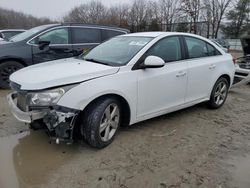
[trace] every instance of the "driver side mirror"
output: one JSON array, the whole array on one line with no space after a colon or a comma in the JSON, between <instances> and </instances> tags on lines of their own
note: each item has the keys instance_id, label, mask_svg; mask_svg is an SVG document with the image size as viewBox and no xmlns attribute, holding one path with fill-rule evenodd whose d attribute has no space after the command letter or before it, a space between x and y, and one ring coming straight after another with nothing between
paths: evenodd
<instances>
[{"instance_id":1,"label":"driver side mirror","mask_svg":"<svg viewBox=\"0 0 250 188\"><path fill-rule=\"evenodd\" d=\"M47 46L49 46L50 42L51 41L39 41L38 44L40 50L42 50Z\"/></svg>"},{"instance_id":2,"label":"driver side mirror","mask_svg":"<svg viewBox=\"0 0 250 188\"><path fill-rule=\"evenodd\" d=\"M165 61L161 58L156 56L148 56L145 60L143 64L139 65L141 66L139 67L144 69L147 68L160 68L164 66L165 65Z\"/></svg>"}]
</instances>

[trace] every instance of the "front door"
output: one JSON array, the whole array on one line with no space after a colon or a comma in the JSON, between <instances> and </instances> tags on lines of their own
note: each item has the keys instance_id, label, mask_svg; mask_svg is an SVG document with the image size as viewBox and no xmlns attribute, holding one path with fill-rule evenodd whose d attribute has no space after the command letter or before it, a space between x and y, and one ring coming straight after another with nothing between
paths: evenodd
<instances>
[{"instance_id":1,"label":"front door","mask_svg":"<svg viewBox=\"0 0 250 188\"><path fill-rule=\"evenodd\" d=\"M63 27L65 28L57 28L53 30L51 30L37 37L31 41L32 47L32 53L33 63L39 63L53 60L71 57L75 54L73 54L72 46L70 43L69 31L67 27ZM39 42L49 42L49 45L44 46L44 48L39 48Z\"/></svg>"},{"instance_id":2,"label":"front door","mask_svg":"<svg viewBox=\"0 0 250 188\"><path fill-rule=\"evenodd\" d=\"M142 69L138 70L138 102L137 115L139 119L145 116L154 116L154 114L157 114L178 106L185 102L185 96L187 80L187 62L183 61L183 57L180 45L179 37L169 37L162 39L158 42L146 52L145 57L152 55L157 56L163 59L166 63L164 67L160 68L154 68Z\"/></svg>"}]
</instances>

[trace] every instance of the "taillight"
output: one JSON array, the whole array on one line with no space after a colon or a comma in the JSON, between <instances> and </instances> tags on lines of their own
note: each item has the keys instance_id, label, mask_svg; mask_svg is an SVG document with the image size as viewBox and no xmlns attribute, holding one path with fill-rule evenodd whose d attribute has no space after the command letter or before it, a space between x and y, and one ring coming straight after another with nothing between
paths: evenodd
<instances>
[{"instance_id":1,"label":"taillight","mask_svg":"<svg viewBox=\"0 0 250 188\"><path fill-rule=\"evenodd\" d=\"M231 54L233 63L236 64L237 61L235 57Z\"/></svg>"},{"instance_id":2,"label":"taillight","mask_svg":"<svg viewBox=\"0 0 250 188\"><path fill-rule=\"evenodd\" d=\"M234 58L232 59L234 64L236 64L236 58L232 57Z\"/></svg>"}]
</instances>

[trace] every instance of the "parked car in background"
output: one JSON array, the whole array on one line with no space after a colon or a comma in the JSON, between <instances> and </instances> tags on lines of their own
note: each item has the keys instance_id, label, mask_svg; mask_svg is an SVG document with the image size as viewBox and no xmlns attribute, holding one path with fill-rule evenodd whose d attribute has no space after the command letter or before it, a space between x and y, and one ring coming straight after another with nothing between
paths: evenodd
<instances>
[{"instance_id":1,"label":"parked car in background","mask_svg":"<svg viewBox=\"0 0 250 188\"><path fill-rule=\"evenodd\" d=\"M216 40L212 39L210 40L222 49L227 53L229 52L229 49L224 47L217 42Z\"/></svg>"},{"instance_id":2,"label":"parked car in background","mask_svg":"<svg viewBox=\"0 0 250 188\"><path fill-rule=\"evenodd\" d=\"M101 44L90 51L87 55L74 58L69 58L31 66L13 73L10 78L14 92L7 96L11 111L19 121L29 123L33 126L39 124L49 131L49 135L58 143L62 141L72 143L75 133L80 132L84 140L93 147L102 148L110 144L113 140L121 124L132 124L167 113L171 112L203 102L207 102L210 108L220 108L226 100L228 91L232 84L235 70L232 56L224 51L209 40L197 35L183 33L161 32L146 32L129 34L115 37Z\"/></svg>"},{"instance_id":3,"label":"parked car in background","mask_svg":"<svg viewBox=\"0 0 250 188\"><path fill-rule=\"evenodd\" d=\"M225 39L211 39L215 41L225 48L227 48L229 51L230 46L229 42Z\"/></svg>"},{"instance_id":4,"label":"parked car in background","mask_svg":"<svg viewBox=\"0 0 250 188\"><path fill-rule=\"evenodd\" d=\"M44 25L36 27L20 34L12 38L8 41L2 41L0 47L0 88L9 88L9 76L17 70L30 65L47 61L71 57L80 55L81 53L86 52L92 48L96 46L102 42L112 37L123 34L129 33L129 30L124 29L115 27L104 26L100 25L93 25L64 23L62 24L56 24Z\"/></svg>"},{"instance_id":5,"label":"parked car in background","mask_svg":"<svg viewBox=\"0 0 250 188\"><path fill-rule=\"evenodd\" d=\"M241 40L243 52L244 56L237 58L236 63L235 83L235 84L239 85L243 84L248 83L250 82L250 34L246 35L241 39Z\"/></svg>"},{"instance_id":6,"label":"parked car in background","mask_svg":"<svg viewBox=\"0 0 250 188\"><path fill-rule=\"evenodd\" d=\"M24 32L26 30L20 29L7 29L3 30L0 30L0 40L5 40L7 41L11 38L19 34Z\"/></svg>"}]
</instances>

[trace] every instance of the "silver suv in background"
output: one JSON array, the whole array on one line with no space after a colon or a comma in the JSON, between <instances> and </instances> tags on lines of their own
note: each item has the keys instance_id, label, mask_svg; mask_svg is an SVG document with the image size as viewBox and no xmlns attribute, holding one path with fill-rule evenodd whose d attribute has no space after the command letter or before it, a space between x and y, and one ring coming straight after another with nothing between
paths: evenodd
<instances>
[{"instance_id":1,"label":"silver suv in background","mask_svg":"<svg viewBox=\"0 0 250 188\"><path fill-rule=\"evenodd\" d=\"M0 46L0 88L9 88L9 76L17 70L30 65L54 60L76 56L87 52L94 47L107 40L115 36L129 33L129 30L121 28L101 25L86 24L74 23L62 23L58 24L52 24L39 26L26 31L12 38L8 41L2 42Z\"/></svg>"}]
</instances>

